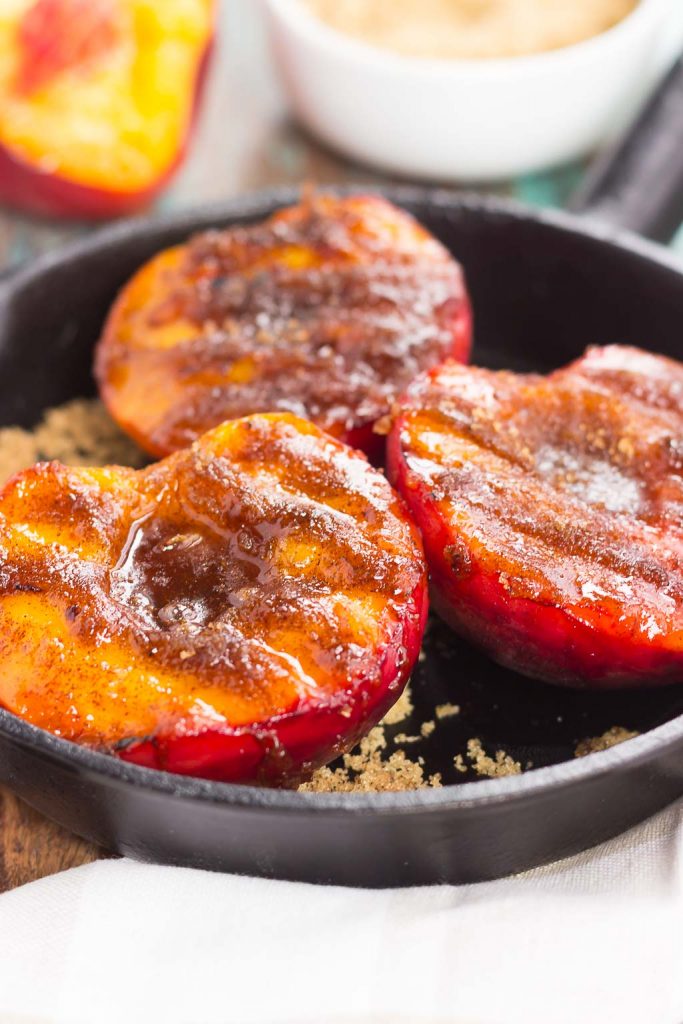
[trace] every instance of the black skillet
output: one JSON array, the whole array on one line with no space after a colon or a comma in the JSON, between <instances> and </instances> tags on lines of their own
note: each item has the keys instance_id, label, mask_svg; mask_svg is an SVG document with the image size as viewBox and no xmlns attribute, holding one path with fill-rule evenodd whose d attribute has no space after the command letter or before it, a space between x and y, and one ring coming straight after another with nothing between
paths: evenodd
<instances>
[{"instance_id":1,"label":"black skillet","mask_svg":"<svg viewBox=\"0 0 683 1024\"><path fill-rule=\"evenodd\" d=\"M441 721L432 735L409 748L412 757L423 756L427 772L441 771L445 788L390 794L302 794L206 782L143 769L62 741L0 710L0 778L27 801L68 828L108 848L140 859L308 881L373 886L484 880L514 872L585 849L633 825L683 795L683 685L634 693L590 694L543 686L495 666L434 622L412 685L416 708L411 719L392 730L415 733L440 701L458 703L461 714ZM678 64L626 142L596 168L573 205L589 216L527 211L507 202L411 188L387 189L387 196L411 211L455 252L466 268L476 315L475 362L488 366L548 370L577 356L589 343L627 343L683 358L683 265L666 251L621 230L624 226L664 241L683 218L683 64ZM92 348L107 307L125 279L150 255L202 228L259 219L296 198L292 191L276 191L173 217L122 223L38 260L0 284L0 423L32 425L46 408L94 391L90 372ZM455 772L453 758L475 736L487 751L504 750L532 769L521 775L482 780ZM641 735L605 752L574 758L576 743L616 725L637 731Z\"/></svg>"}]
</instances>

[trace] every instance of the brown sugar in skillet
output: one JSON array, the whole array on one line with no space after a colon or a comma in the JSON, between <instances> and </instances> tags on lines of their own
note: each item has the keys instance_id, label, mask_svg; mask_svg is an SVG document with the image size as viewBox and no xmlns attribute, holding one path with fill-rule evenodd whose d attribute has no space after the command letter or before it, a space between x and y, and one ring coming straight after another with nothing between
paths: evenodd
<instances>
[{"instance_id":1,"label":"brown sugar in skillet","mask_svg":"<svg viewBox=\"0 0 683 1024\"><path fill-rule=\"evenodd\" d=\"M200 433L226 419L258 411L288 411L306 417L339 438L373 453L382 444L371 428L415 375L450 356L466 360L470 344L470 314L461 269L445 249L408 215L376 196L356 196L343 199L320 195L276 214L266 222L205 233L152 259L126 286L111 313L97 351L96 374L104 400L115 419L148 451L161 455L189 444Z\"/></svg>"}]
</instances>

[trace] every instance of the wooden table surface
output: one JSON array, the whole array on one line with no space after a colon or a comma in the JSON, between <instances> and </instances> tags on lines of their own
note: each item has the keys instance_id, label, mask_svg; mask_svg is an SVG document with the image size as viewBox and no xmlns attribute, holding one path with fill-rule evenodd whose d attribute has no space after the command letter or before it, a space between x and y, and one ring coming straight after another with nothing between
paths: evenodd
<instances>
[{"instance_id":1,"label":"wooden table surface","mask_svg":"<svg viewBox=\"0 0 683 1024\"><path fill-rule=\"evenodd\" d=\"M270 64L256 0L223 0L221 26L201 114L188 159L155 209L162 211L227 198L243 192L278 184L358 182L387 183L390 179L350 163L319 146L291 121ZM0 788L0 891L102 856L102 852L58 827ZM0 268L12 266L91 229L87 225L39 220L0 210ZM517 182L508 190L525 200L549 204L560 203L577 178L576 167L546 175L532 175Z\"/></svg>"}]
</instances>

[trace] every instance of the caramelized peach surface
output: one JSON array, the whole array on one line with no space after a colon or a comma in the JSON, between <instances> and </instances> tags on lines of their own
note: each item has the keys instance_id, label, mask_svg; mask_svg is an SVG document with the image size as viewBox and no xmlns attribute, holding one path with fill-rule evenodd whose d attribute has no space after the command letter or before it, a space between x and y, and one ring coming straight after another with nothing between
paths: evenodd
<instances>
[{"instance_id":1,"label":"caramelized peach surface","mask_svg":"<svg viewBox=\"0 0 683 1024\"><path fill-rule=\"evenodd\" d=\"M554 682L590 687L650 685L683 680L683 364L630 348L614 346L589 350L581 360L546 377L473 369L451 363L417 380L399 407L389 442L390 473L422 531L439 610L457 631L487 650L496 660L525 674Z\"/></svg>"},{"instance_id":2,"label":"caramelized peach surface","mask_svg":"<svg viewBox=\"0 0 683 1024\"><path fill-rule=\"evenodd\" d=\"M96 356L96 374L104 401L117 422L147 451L160 456L182 447L223 420L255 412L288 411L311 419L326 431L376 456L384 444L371 428L415 375L450 356L466 360L470 345L470 314L461 269L445 249L408 215L377 196L338 198L322 195L278 212L266 222L206 233L156 256L125 286L108 319Z\"/></svg>"},{"instance_id":3,"label":"caramelized peach surface","mask_svg":"<svg viewBox=\"0 0 683 1024\"><path fill-rule=\"evenodd\" d=\"M0 702L9 710L54 734L149 766L220 779L292 784L352 745L396 700L418 653L426 611L425 567L417 533L385 478L360 455L292 415L260 415L227 423L200 438L193 446L143 470L68 468L58 463L41 463L13 477L0 494Z\"/></svg>"}]
</instances>

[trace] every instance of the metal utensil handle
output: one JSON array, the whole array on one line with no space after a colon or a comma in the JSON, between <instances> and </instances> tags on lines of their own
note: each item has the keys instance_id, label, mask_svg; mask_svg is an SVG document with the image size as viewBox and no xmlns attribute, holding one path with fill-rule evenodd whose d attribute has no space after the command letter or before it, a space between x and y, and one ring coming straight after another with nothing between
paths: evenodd
<instances>
[{"instance_id":1,"label":"metal utensil handle","mask_svg":"<svg viewBox=\"0 0 683 1024\"><path fill-rule=\"evenodd\" d=\"M665 77L627 134L610 147L598 158L568 203L570 210L617 227L631 230L658 241L669 241L683 220L683 57L680 57Z\"/></svg>"}]
</instances>

